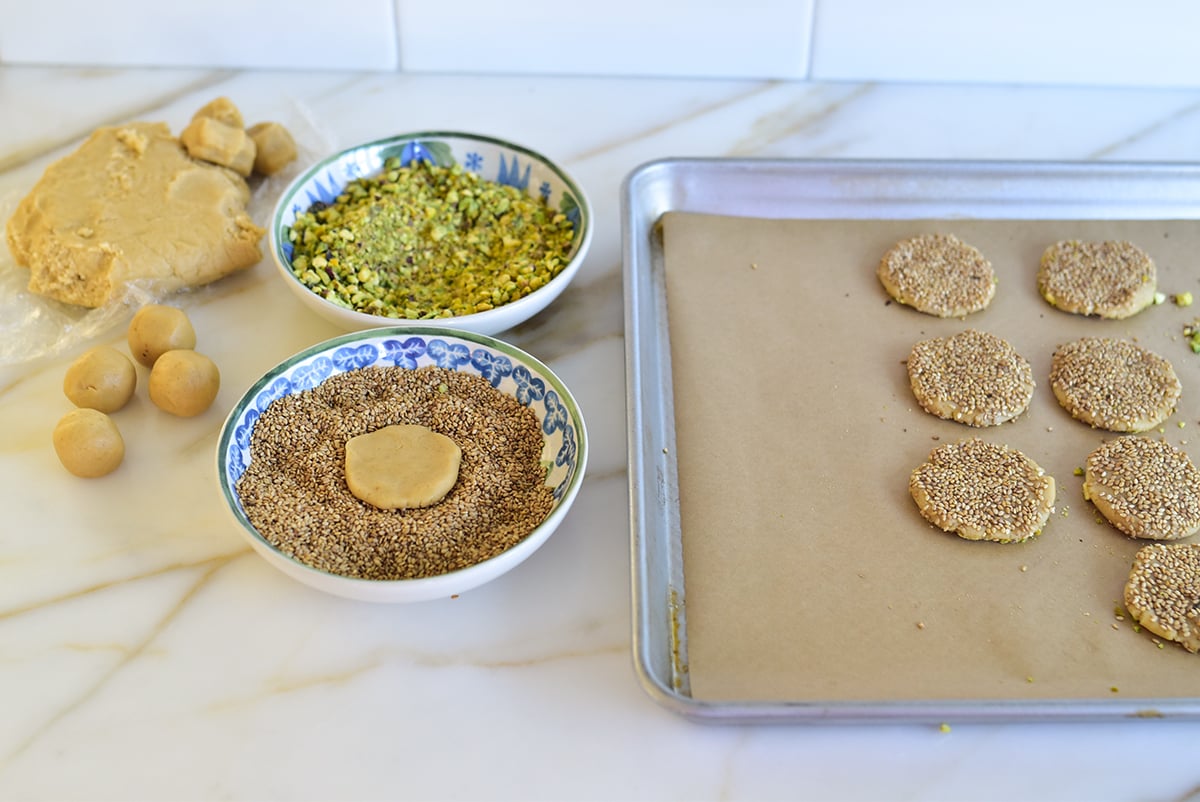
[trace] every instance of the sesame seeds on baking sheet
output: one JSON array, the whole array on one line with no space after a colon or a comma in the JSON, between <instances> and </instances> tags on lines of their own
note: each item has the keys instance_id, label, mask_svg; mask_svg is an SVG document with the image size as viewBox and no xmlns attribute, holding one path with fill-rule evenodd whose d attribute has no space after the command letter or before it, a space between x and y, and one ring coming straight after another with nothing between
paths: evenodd
<instances>
[{"instance_id":1,"label":"sesame seeds on baking sheet","mask_svg":"<svg viewBox=\"0 0 1200 802\"><path fill-rule=\"evenodd\" d=\"M914 345L906 364L914 395L925 410L939 417L978 427L992 426L1011 420L1023 412L1031 401L1035 387L1031 366L1007 341L989 333L970 329L948 338L930 338Z\"/></svg>"},{"instance_id":2,"label":"sesame seeds on baking sheet","mask_svg":"<svg viewBox=\"0 0 1200 802\"><path fill-rule=\"evenodd\" d=\"M1180 643L1190 652L1200 652L1200 544L1150 544L1139 550L1135 557L1124 591L1124 601L1128 610L1141 626L1162 637Z\"/></svg>"},{"instance_id":3,"label":"sesame seeds on baking sheet","mask_svg":"<svg viewBox=\"0 0 1200 802\"><path fill-rule=\"evenodd\" d=\"M1129 317L1153 303L1157 285L1155 264L1145 251L1129 241L1110 241L1088 242L1077 240L1064 240L1049 246L1042 254L1037 280L1040 294L1051 305L1066 312L1117 319Z\"/></svg>"},{"instance_id":4,"label":"sesame seeds on baking sheet","mask_svg":"<svg viewBox=\"0 0 1200 802\"><path fill-rule=\"evenodd\" d=\"M1086 337L1060 346L1052 357L1050 380L1052 390L1062 406L1075 418L1094 427L1120 432L1141 432L1157 426L1173 412L1182 392L1179 379L1168 360L1132 342L1108 338Z\"/></svg>"},{"instance_id":5,"label":"sesame seeds on baking sheet","mask_svg":"<svg viewBox=\"0 0 1200 802\"><path fill-rule=\"evenodd\" d=\"M895 300L927 314L942 317L960 317L982 310L988 306L995 292L996 278L991 264L978 249L949 234L928 234L899 241L885 253L878 266L877 274L884 287Z\"/></svg>"},{"instance_id":6,"label":"sesame seeds on baking sheet","mask_svg":"<svg viewBox=\"0 0 1200 802\"><path fill-rule=\"evenodd\" d=\"M1053 509L1056 491L1054 479L1046 474L1035 462L1018 450L975 438L940 446L930 453L927 461L915 469L910 476L910 491L922 515L933 524L968 540L989 540L1004 543L1023 541L1039 534Z\"/></svg>"},{"instance_id":7,"label":"sesame seeds on baking sheet","mask_svg":"<svg viewBox=\"0 0 1200 802\"><path fill-rule=\"evenodd\" d=\"M1200 473L1186 453L1163 440L1134 436L1112 439L1093 451L1087 459L1083 493L1115 527L1131 537L1158 540L1173 540L1188 536L1200 528Z\"/></svg>"}]
</instances>

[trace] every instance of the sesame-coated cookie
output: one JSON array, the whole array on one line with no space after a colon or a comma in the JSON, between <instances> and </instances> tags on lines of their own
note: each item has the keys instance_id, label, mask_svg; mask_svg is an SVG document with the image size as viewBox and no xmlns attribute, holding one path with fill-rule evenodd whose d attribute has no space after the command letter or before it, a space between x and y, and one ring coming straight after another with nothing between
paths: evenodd
<instances>
[{"instance_id":1,"label":"sesame-coated cookie","mask_svg":"<svg viewBox=\"0 0 1200 802\"><path fill-rule=\"evenodd\" d=\"M1051 245L1043 252L1037 279L1039 292L1050 305L1067 312L1116 319L1131 317L1153 302L1157 286L1155 263L1141 248L1127 241L1093 241L1065 240Z\"/></svg>"},{"instance_id":2,"label":"sesame-coated cookie","mask_svg":"<svg viewBox=\"0 0 1200 802\"><path fill-rule=\"evenodd\" d=\"M1136 554L1124 591L1125 607L1140 625L1156 635L1181 643L1189 652L1200 653L1200 544L1155 544L1146 545Z\"/></svg>"},{"instance_id":3,"label":"sesame-coated cookie","mask_svg":"<svg viewBox=\"0 0 1200 802\"><path fill-rule=\"evenodd\" d=\"M952 235L930 234L899 241L881 257L877 272L880 281L893 299L927 314L942 317L960 317L985 309L994 295L996 281L992 265L979 250Z\"/></svg>"},{"instance_id":4,"label":"sesame-coated cookie","mask_svg":"<svg viewBox=\"0 0 1200 802\"><path fill-rule=\"evenodd\" d=\"M979 427L997 425L1021 415L1031 401L1035 387L1031 366L1008 342L990 333L969 329L951 337L926 339L915 344L906 363L913 393L922 407L935 416Z\"/></svg>"},{"instance_id":5,"label":"sesame-coated cookie","mask_svg":"<svg viewBox=\"0 0 1200 802\"><path fill-rule=\"evenodd\" d=\"M1142 432L1157 426L1172 414L1181 395L1181 385L1170 361L1132 342L1107 338L1087 337L1059 346L1052 359L1049 379L1051 387L1060 404L1075 418L1094 427L1117 432Z\"/></svg>"},{"instance_id":6,"label":"sesame-coated cookie","mask_svg":"<svg viewBox=\"0 0 1200 802\"><path fill-rule=\"evenodd\" d=\"M940 528L969 540L986 540L1004 543L1021 542L1040 533L1053 509L1056 495L1056 481L1031 459L1018 450L976 438L937 447L929 455L928 460L913 471L910 477L910 492L923 517Z\"/></svg>"},{"instance_id":7,"label":"sesame-coated cookie","mask_svg":"<svg viewBox=\"0 0 1200 802\"><path fill-rule=\"evenodd\" d=\"M1107 441L1087 457L1082 492L1114 526L1131 537L1158 540L1174 540L1185 537L1200 529L1200 473L1185 452L1162 440L1145 437L1127 436Z\"/></svg>"}]
</instances>

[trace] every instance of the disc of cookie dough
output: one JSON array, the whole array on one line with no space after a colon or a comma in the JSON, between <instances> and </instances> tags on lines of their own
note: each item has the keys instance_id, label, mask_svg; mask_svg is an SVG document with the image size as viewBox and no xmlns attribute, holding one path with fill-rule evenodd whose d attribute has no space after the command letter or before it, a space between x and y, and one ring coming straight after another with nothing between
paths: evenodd
<instances>
[{"instance_id":1,"label":"disc of cookie dough","mask_svg":"<svg viewBox=\"0 0 1200 802\"><path fill-rule=\"evenodd\" d=\"M1053 355L1049 377L1051 387L1060 404L1075 418L1094 427L1117 432L1142 432L1157 426L1172 414L1181 395L1181 385L1170 361L1132 342L1108 338L1087 337L1061 345Z\"/></svg>"},{"instance_id":2,"label":"disc of cookie dough","mask_svg":"<svg viewBox=\"0 0 1200 802\"><path fill-rule=\"evenodd\" d=\"M1156 635L1181 644L1190 652L1200 652L1200 544L1167 544L1158 543L1145 546L1137 552L1124 591L1124 602L1127 610L1140 625Z\"/></svg>"},{"instance_id":3,"label":"disc of cookie dough","mask_svg":"<svg viewBox=\"0 0 1200 802\"><path fill-rule=\"evenodd\" d=\"M1035 386L1030 364L1005 340L990 333L969 329L950 337L926 339L915 344L906 363L913 393L923 409L938 417L978 427L992 426L1011 420L1023 412L1031 401Z\"/></svg>"},{"instance_id":4,"label":"disc of cookie dough","mask_svg":"<svg viewBox=\"0 0 1200 802\"><path fill-rule=\"evenodd\" d=\"M1132 316L1153 302L1157 286L1155 264L1145 251L1129 241L1092 241L1066 240L1050 245L1042 254L1037 280L1039 292L1050 305L1067 312L1116 319Z\"/></svg>"},{"instance_id":5,"label":"disc of cookie dough","mask_svg":"<svg viewBox=\"0 0 1200 802\"><path fill-rule=\"evenodd\" d=\"M1200 529L1200 473L1185 452L1162 440L1136 436L1126 436L1105 442L1087 457L1082 492L1116 528L1135 539L1174 540L1186 537Z\"/></svg>"},{"instance_id":6,"label":"disc of cookie dough","mask_svg":"<svg viewBox=\"0 0 1200 802\"><path fill-rule=\"evenodd\" d=\"M985 309L994 295L996 281L992 265L979 250L952 235L942 234L927 234L903 240L892 246L881 259L877 271L880 281L893 299L928 314L940 317L960 317Z\"/></svg>"},{"instance_id":7,"label":"disc of cookie dough","mask_svg":"<svg viewBox=\"0 0 1200 802\"><path fill-rule=\"evenodd\" d=\"M345 448L345 476L348 487L357 498L379 509L412 509L430 506L439 502L447 495L457 482L461 461L461 449L452 439L418 424L396 424L348 439Z\"/></svg>"},{"instance_id":8,"label":"disc of cookie dough","mask_svg":"<svg viewBox=\"0 0 1200 802\"><path fill-rule=\"evenodd\" d=\"M1053 509L1056 493L1056 483L1038 464L1018 450L974 438L936 447L925 462L915 469L910 476L910 492L922 515L935 526L969 540L986 540L1004 543L1024 541L1040 533Z\"/></svg>"}]
</instances>

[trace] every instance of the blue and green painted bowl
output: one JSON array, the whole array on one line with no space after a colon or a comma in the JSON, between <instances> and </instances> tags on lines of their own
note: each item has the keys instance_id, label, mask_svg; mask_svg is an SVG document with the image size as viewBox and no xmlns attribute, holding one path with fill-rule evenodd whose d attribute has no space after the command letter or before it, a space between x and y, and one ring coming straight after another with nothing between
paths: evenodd
<instances>
[{"instance_id":1,"label":"blue and green painted bowl","mask_svg":"<svg viewBox=\"0 0 1200 802\"><path fill-rule=\"evenodd\" d=\"M411 602L451 597L488 582L520 564L544 543L566 515L583 483L588 447L584 421L578 405L565 384L543 363L520 349L489 336L453 329L404 325L349 333L307 348L270 369L245 392L229 414L220 433L216 457L218 481L223 501L239 531L262 557L289 577L326 592L352 599L381 602ZM236 486L253 458L250 446L252 432L263 411L277 398L314 388L331 376L376 365L414 369L431 365L482 377L532 411L542 427L545 484L553 490L553 507L543 522L514 546L480 563L442 575L403 580L369 580L340 575L314 568L279 550L256 529L243 509Z\"/></svg>"},{"instance_id":2,"label":"blue and green painted bowl","mask_svg":"<svg viewBox=\"0 0 1200 802\"><path fill-rule=\"evenodd\" d=\"M542 154L507 141L471 133L430 131L398 135L352 147L315 163L288 186L277 202L269 230L269 250L285 283L306 306L344 330L357 330L401 324L417 326L448 327L490 335L512 328L545 309L565 289L577 273L590 246L594 226L590 204L584 192L564 170ZM319 296L294 275L291 268L292 246L287 235L297 216L318 202L331 203L352 180L380 173L386 160L396 156L404 166L423 159L439 166L457 165L488 180L518 188L566 215L574 224L575 234L565 267L545 285L523 297L483 312L428 320L403 320L354 310Z\"/></svg>"}]
</instances>

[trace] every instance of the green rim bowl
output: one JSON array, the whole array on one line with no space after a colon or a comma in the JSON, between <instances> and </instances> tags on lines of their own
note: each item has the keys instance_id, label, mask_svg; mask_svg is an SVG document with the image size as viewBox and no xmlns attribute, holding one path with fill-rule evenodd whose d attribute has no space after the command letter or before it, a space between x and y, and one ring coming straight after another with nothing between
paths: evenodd
<instances>
[{"instance_id":1,"label":"green rim bowl","mask_svg":"<svg viewBox=\"0 0 1200 802\"><path fill-rule=\"evenodd\" d=\"M397 326L345 334L306 349L276 365L251 386L232 409L221 430L215 461L223 503L241 533L267 562L294 579L325 592L351 599L376 602L415 602L456 596L494 579L522 563L546 541L566 516L583 482L587 458L587 436L582 414L570 391L548 367L524 351L486 335L449 328ZM314 568L281 551L257 531L244 512L235 486L253 458L250 448L251 433L262 412L277 398L316 387L330 376L374 365L393 365L413 369L431 365L481 376L502 392L516 398L534 413L541 426L543 445L541 461L546 470L545 483L553 490L553 505L547 517L517 544L485 561L441 575L411 579L373 580L341 575Z\"/></svg>"},{"instance_id":2,"label":"green rim bowl","mask_svg":"<svg viewBox=\"0 0 1200 802\"><path fill-rule=\"evenodd\" d=\"M594 227L590 203L584 192L565 171L548 158L532 150L504 140L470 133L446 131L430 131L397 135L348 148L316 163L292 182L278 199L268 232L270 253L285 284L307 308L346 331L397 325L428 327L449 327L484 334L495 334L514 327L543 310L562 293L578 272L589 249ZM387 158L397 157L403 166L422 159L440 166L459 165L465 170L497 183L513 186L561 211L574 223L575 233L566 265L553 279L527 295L484 312L425 320L386 317L355 310L322 297L300 281L291 271L292 246L287 235L297 216L316 202L331 203L352 180L380 173Z\"/></svg>"}]
</instances>

